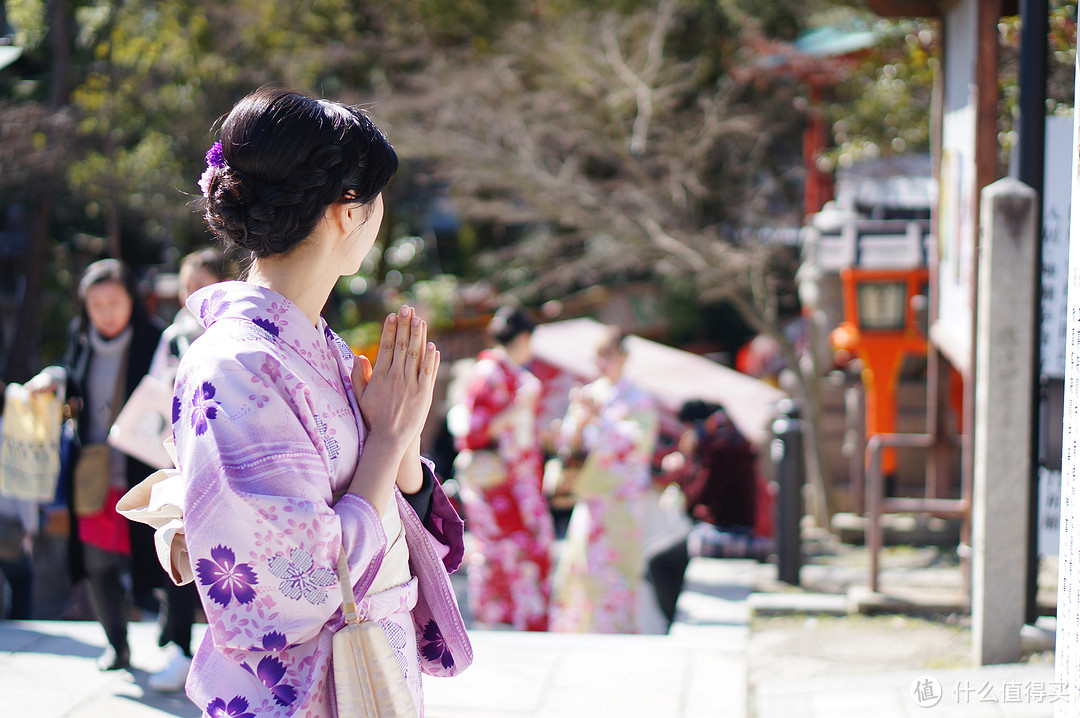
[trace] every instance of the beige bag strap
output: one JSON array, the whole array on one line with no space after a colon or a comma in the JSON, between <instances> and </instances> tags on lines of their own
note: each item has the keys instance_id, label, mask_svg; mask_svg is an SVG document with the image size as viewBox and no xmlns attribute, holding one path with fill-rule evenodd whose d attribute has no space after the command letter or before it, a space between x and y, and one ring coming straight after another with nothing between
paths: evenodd
<instances>
[{"instance_id":1,"label":"beige bag strap","mask_svg":"<svg viewBox=\"0 0 1080 718\"><path fill-rule=\"evenodd\" d=\"M353 593L353 586L349 572L344 546L342 545L337 562L337 575L342 592L343 602L343 612L346 624L351 623L358 625L361 621Z\"/></svg>"}]
</instances>

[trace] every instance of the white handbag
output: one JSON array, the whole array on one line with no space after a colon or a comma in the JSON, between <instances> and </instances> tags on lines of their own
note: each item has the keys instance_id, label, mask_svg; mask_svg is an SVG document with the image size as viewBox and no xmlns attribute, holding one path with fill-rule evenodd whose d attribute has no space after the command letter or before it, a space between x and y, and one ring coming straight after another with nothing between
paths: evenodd
<instances>
[{"instance_id":1,"label":"white handbag","mask_svg":"<svg viewBox=\"0 0 1080 718\"><path fill-rule=\"evenodd\" d=\"M352 591L352 583L343 549L338 559L337 574L342 590L345 625L333 635L332 660L338 716L345 718L416 718L417 713L405 678L380 622L363 620L359 615Z\"/></svg>"}]
</instances>

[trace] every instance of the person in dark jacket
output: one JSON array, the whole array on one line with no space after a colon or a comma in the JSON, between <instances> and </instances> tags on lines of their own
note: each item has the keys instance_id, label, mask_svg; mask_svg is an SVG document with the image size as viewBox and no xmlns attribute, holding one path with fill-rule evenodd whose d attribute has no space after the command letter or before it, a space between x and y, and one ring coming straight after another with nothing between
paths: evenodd
<instances>
[{"instance_id":1,"label":"person in dark jacket","mask_svg":"<svg viewBox=\"0 0 1080 718\"><path fill-rule=\"evenodd\" d=\"M756 450L731 421L720 405L693 399L681 405L678 417L685 428L677 451L664 457L662 467L668 479L677 483L685 496L687 511L694 523L689 535L653 555L648 562L647 575L655 590L658 603L670 625L674 620L677 600L683 586L685 572L691 556L742 558L765 558L770 550L771 541L753 533L757 517L758 486Z\"/></svg>"},{"instance_id":2,"label":"person in dark jacket","mask_svg":"<svg viewBox=\"0 0 1080 718\"><path fill-rule=\"evenodd\" d=\"M82 275L78 288L80 312L69 330L67 351L61 365L48 367L29 383L34 390L54 390L65 385L68 402L77 421L78 449L71 464L75 467L66 478L70 521L69 556L72 583L86 577L94 609L109 643L97 664L101 670L128 668L130 659L126 628L130 606L122 575L130 571L134 603L142 609L157 610L152 590L161 584L163 573L156 556L152 529L146 525L128 521L115 511L116 502L129 489L153 472L153 468L104 445L114 419L148 370L163 329L163 322L149 314L140 298L130 269L118 259L105 259L92 263ZM90 493L85 471L78 471L79 462L95 453L103 455L97 473L107 472L107 488L99 507L75 509Z\"/></svg>"}]
</instances>

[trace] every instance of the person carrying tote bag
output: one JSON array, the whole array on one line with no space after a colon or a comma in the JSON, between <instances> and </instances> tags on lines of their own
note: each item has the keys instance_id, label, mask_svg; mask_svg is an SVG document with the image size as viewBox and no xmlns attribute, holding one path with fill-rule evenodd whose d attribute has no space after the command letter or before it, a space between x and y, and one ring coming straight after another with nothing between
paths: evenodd
<instances>
[{"instance_id":1,"label":"person carrying tote bag","mask_svg":"<svg viewBox=\"0 0 1080 718\"><path fill-rule=\"evenodd\" d=\"M77 443L65 481L71 532L69 539L69 567L73 584L86 577L94 611L105 632L107 645L97 664L102 671L126 668L131 663L126 628L132 600L143 610L156 611L152 590L161 584L163 576L154 552L152 532L148 527L127 522L114 511L119 496L151 472L151 468L112 449L105 443L114 417L148 369L162 331L162 322L147 313L130 269L117 259L104 259L87 266L78 285L80 312L69 331L67 352L60 365L48 367L26 384L33 392L65 391L73 418L77 417ZM130 575L131 594L125 585Z\"/></svg>"},{"instance_id":2,"label":"person carrying tote bag","mask_svg":"<svg viewBox=\"0 0 1080 718\"><path fill-rule=\"evenodd\" d=\"M631 340L616 326L607 327L596 349L596 361L601 377L573 392L562 427L561 450L589 452L575 480L576 500L553 578L551 631L565 632L637 633L645 629L639 597L644 569L645 498L651 484L651 462L658 436L659 416L656 401L629 380L625 371Z\"/></svg>"}]
</instances>

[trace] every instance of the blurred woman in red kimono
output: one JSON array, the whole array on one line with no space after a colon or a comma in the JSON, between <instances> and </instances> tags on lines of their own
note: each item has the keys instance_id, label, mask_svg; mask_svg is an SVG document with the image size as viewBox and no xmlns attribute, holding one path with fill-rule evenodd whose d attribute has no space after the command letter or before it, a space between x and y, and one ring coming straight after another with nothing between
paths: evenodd
<instances>
[{"instance_id":1,"label":"blurred woman in red kimono","mask_svg":"<svg viewBox=\"0 0 1080 718\"><path fill-rule=\"evenodd\" d=\"M535 325L522 310L507 308L498 311L487 328L495 347L481 352L466 384L460 430L456 431L459 454L455 463L455 475L460 483L468 530L474 541L467 563L469 599L474 621L481 626L546 631L550 589L549 578L554 527L547 501L541 491L543 462L536 424L536 410L541 388L539 380L523 367L531 358L529 343Z\"/></svg>"}]
</instances>

